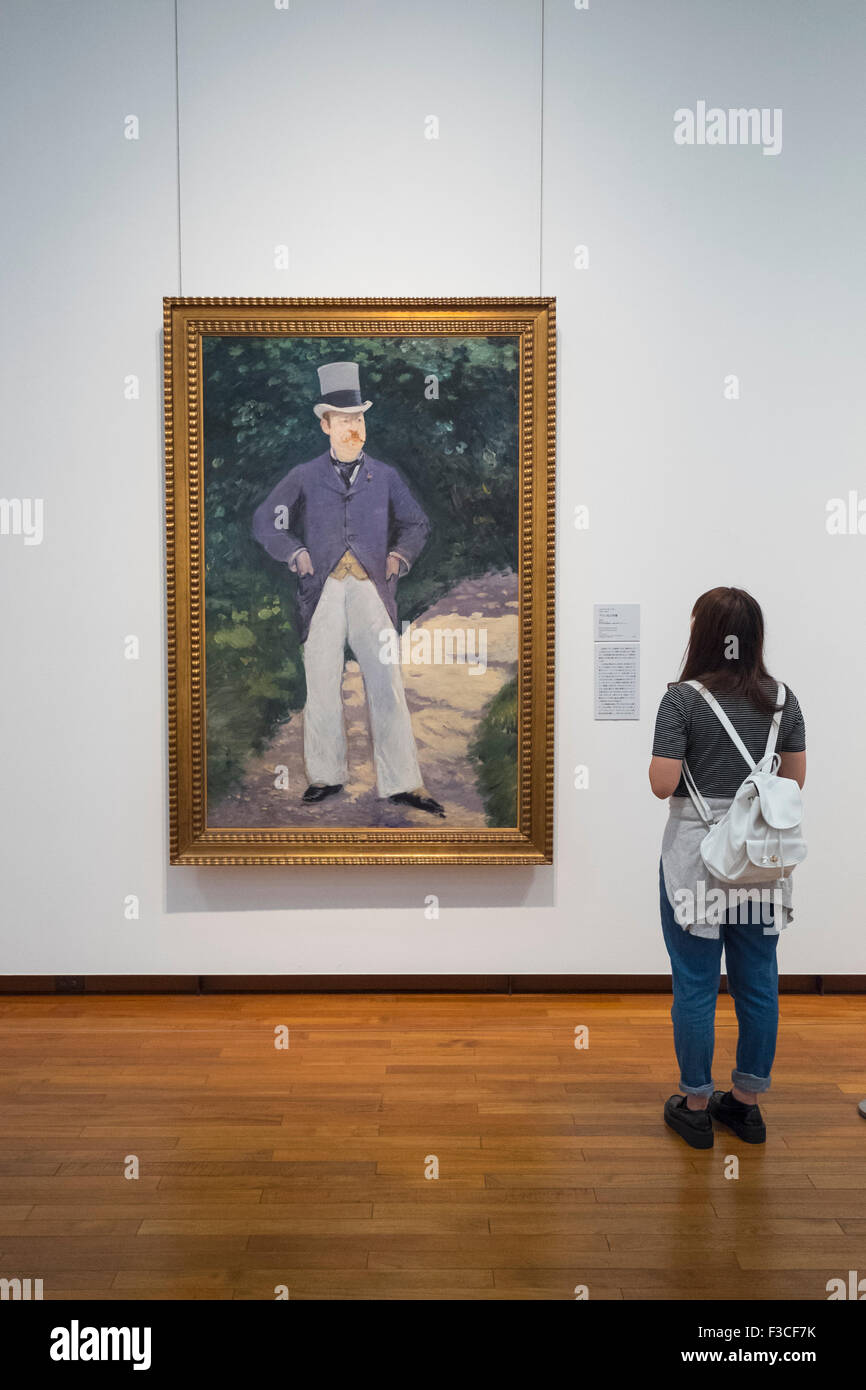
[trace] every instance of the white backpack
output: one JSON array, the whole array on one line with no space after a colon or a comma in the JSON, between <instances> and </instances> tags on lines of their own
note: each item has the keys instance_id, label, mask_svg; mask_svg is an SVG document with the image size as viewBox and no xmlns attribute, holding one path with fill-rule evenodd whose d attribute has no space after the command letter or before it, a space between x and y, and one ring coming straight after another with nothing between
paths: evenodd
<instances>
[{"instance_id":1,"label":"white backpack","mask_svg":"<svg viewBox=\"0 0 866 1390\"><path fill-rule=\"evenodd\" d=\"M744 885L768 883L790 875L796 865L804 860L807 852L801 829L802 809L801 789L795 780L775 775L781 758L775 751L782 711L775 712L763 758L756 765L731 722L711 693L695 679L687 682L703 696L748 764L750 771L739 788L729 808L718 821L714 821L710 808L698 790L685 760L682 769L688 792L699 814L709 828L700 846L702 859L709 872L721 882ZM786 694L785 685L779 684L776 704L783 706Z\"/></svg>"}]
</instances>

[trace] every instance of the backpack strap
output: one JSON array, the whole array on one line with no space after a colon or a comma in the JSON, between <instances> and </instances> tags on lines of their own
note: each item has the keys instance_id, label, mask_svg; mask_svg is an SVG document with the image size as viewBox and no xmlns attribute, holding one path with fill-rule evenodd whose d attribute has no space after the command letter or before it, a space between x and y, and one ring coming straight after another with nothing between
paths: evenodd
<instances>
[{"instance_id":1,"label":"backpack strap","mask_svg":"<svg viewBox=\"0 0 866 1390\"><path fill-rule=\"evenodd\" d=\"M730 720L709 690L696 680L685 682L700 693L714 712L735 745L747 763L751 771L755 771L757 766ZM686 761L682 760L682 771L687 790L698 813L708 826L715 824L708 804L698 790ZM772 720L762 761L774 755L786 696L786 688L782 683L778 683L776 704L781 707L776 710Z\"/></svg>"},{"instance_id":2,"label":"backpack strap","mask_svg":"<svg viewBox=\"0 0 866 1390\"><path fill-rule=\"evenodd\" d=\"M757 765L728 717L710 691L696 680L691 680L686 683L698 691L712 709L752 771L756 769ZM782 715L782 708L779 708L773 716L762 761L774 754ZM786 695L786 687L781 683L777 685L777 705L784 706Z\"/></svg>"},{"instance_id":3,"label":"backpack strap","mask_svg":"<svg viewBox=\"0 0 866 1390\"><path fill-rule=\"evenodd\" d=\"M698 789L685 759L683 759L681 764L683 777L689 795L700 817L709 828L715 823L709 806Z\"/></svg>"},{"instance_id":4,"label":"backpack strap","mask_svg":"<svg viewBox=\"0 0 866 1390\"><path fill-rule=\"evenodd\" d=\"M784 684L778 683L776 704L780 707L775 713L772 720L764 755L764 760L775 753L775 749L780 727L781 719L787 694Z\"/></svg>"},{"instance_id":5,"label":"backpack strap","mask_svg":"<svg viewBox=\"0 0 866 1390\"><path fill-rule=\"evenodd\" d=\"M686 682L700 693L715 714L733 742L747 763L750 770L754 771L757 765L730 720L709 690L696 680Z\"/></svg>"}]
</instances>

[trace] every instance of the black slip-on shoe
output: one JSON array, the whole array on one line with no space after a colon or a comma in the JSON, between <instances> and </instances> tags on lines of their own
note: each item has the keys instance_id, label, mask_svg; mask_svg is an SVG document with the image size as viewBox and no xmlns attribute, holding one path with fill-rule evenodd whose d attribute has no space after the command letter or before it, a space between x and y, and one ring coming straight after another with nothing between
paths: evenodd
<instances>
[{"instance_id":1,"label":"black slip-on shoe","mask_svg":"<svg viewBox=\"0 0 866 1390\"><path fill-rule=\"evenodd\" d=\"M723 1124L745 1142L756 1144L766 1142L766 1127L759 1108L756 1104L749 1107L730 1105L735 1099L730 1092L715 1091L709 1101L708 1108L711 1117Z\"/></svg>"},{"instance_id":2,"label":"black slip-on shoe","mask_svg":"<svg viewBox=\"0 0 866 1390\"><path fill-rule=\"evenodd\" d=\"M306 790L302 797L302 801L306 803L312 803L321 801L328 797L342 791L342 784L331 785L311 784Z\"/></svg>"},{"instance_id":3,"label":"black slip-on shoe","mask_svg":"<svg viewBox=\"0 0 866 1390\"><path fill-rule=\"evenodd\" d=\"M396 804L404 804L414 808L444 817L446 813L443 806L436 800L429 795L412 792L402 792L390 796L389 800Z\"/></svg>"},{"instance_id":4,"label":"black slip-on shoe","mask_svg":"<svg viewBox=\"0 0 866 1390\"><path fill-rule=\"evenodd\" d=\"M677 1132L690 1146L700 1149L712 1148L714 1141L714 1133L708 1110L688 1110L686 1095L672 1095L664 1104L664 1119L666 1124Z\"/></svg>"}]
</instances>

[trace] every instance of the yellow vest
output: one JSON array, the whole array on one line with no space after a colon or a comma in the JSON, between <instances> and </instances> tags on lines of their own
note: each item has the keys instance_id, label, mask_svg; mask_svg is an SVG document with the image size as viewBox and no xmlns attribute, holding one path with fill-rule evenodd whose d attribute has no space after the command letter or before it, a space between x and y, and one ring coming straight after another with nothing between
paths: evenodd
<instances>
[{"instance_id":1,"label":"yellow vest","mask_svg":"<svg viewBox=\"0 0 866 1390\"><path fill-rule=\"evenodd\" d=\"M360 580L369 580L369 575L357 559L351 549L347 549L331 572L331 576L341 581L350 575Z\"/></svg>"}]
</instances>

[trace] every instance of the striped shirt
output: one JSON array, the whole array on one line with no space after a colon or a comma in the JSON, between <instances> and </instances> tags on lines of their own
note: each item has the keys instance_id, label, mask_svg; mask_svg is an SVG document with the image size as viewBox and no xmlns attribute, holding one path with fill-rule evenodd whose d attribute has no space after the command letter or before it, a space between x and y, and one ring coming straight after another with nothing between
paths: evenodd
<instances>
[{"instance_id":1,"label":"striped shirt","mask_svg":"<svg viewBox=\"0 0 866 1390\"><path fill-rule=\"evenodd\" d=\"M652 752L653 756L675 759L686 759L699 791L706 797L734 797L748 770L745 761L703 696L690 685L677 684L670 687L661 700L657 714ZM745 696L712 692L718 703L731 721L756 763L763 757L773 715L761 713ZM805 725L799 702L788 687L776 747L778 752L805 752ZM681 777L674 796L688 797L685 780ZM766 688L775 696L777 682L769 681Z\"/></svg>"}]
</instances>

